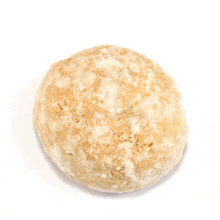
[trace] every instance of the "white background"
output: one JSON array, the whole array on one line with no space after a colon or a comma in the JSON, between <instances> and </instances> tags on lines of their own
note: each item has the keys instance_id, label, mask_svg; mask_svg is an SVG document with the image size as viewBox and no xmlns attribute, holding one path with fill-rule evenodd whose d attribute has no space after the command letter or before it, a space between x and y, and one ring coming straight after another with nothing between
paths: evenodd
<instances>
[{"instance_id":1,"label":"white background","mask_svg":"<svg viewBox=\"0 0 220 220\"><path fill-rule=\"evenodd\" d=\"M118 0L104 1L73 1L20 1L0 1L0 8L0 147L0 220L14 219L18 220L79 219L127 219L149 219L153 220L192 219L219 219L220 213L220 101L220 22L220 1L197 1L193 0L177 1L122 1ZM132 193L118 194L100 193L89 189L71 180L57 168L44 152L35 132L32 119L32 108L35 92L42 78L53 62L67 58L78 51L103 44L109 44L129 48L152 58L173 76L179 86L185 107L189 131L188 143L185 148L181 162L168 174L155 184L149 187Z\"/></svg>"}]
</instances>

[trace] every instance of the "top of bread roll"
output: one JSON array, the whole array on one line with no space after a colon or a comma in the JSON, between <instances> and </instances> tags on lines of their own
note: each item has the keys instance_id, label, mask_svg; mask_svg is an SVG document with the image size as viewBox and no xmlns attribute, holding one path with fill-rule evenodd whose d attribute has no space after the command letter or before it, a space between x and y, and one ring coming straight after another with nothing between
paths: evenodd
<instances>
[{"instance_id":1,"label":"top of bread roll","mask_svg":"<svg viewBox=\"0 0 220 220\"><path fill-rule=\"evenodd\" d=\"M84 50L66 59L53 64L44 79L37 93L34 111L34 119L37 132L46 152L59 167L64 172L70 177L88 187L99 191L119 193L133 191L152 184L169 171L179 162L185 145L188 131L181 99L176 83L160 66L145 56L128 49L109 45L104 45Z\"/></svg>"}]
</instances>

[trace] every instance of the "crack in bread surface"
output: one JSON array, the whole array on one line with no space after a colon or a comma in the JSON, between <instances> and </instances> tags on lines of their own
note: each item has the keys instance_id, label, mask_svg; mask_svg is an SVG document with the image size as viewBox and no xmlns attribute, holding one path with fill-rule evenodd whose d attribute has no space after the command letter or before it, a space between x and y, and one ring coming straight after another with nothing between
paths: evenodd
<instances>
[{"instance_id":1,"label":"crack in bread surface","mask_svg":"<svg viewBox=\"0 0 220 220\"><path fill-rule=\"evenodd\" d=\"M53 64L46 76L38 92L35 104L34 120L37 131L46 151L64 172L70 177L93 189L110 192L124 192L142 188L153 183L170 170L180 159L188 132L180 95L175 83L161 67L146 57L131 50L114 46L105 45L82 51L66 59Z\"/></svg>"}]
</instances>

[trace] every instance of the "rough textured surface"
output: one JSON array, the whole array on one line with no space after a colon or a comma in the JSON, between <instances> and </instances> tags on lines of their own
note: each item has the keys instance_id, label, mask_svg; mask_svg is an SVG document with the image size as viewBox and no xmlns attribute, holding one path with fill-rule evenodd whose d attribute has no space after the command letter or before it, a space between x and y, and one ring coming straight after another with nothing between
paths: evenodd
<instances>
[{"instance_id":1,"label":"rough textured surface","mask_svg":"<svg viewBox=\"0 0 220 220\"><path fill-rule=\"evenodd\" d=\"M82 51L66 59L53 64L43 81L37 93L34 111L34 120L37 132L46 152L59 167L64 172L70 177L88 187L99 191L119 193L133 191L152 184L169 171L179 162L185 145L188 131L181 99L179 92L175 83L161 67L146 57L128 49L108 45L97 47Z\"/></svg>"}]
</instances>

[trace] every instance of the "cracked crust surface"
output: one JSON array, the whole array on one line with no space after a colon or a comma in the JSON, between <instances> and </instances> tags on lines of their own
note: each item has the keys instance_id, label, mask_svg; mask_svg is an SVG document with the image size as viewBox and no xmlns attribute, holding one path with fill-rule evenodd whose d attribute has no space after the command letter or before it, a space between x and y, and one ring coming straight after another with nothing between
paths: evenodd
<instances>
[{"instance_id":1,"label":"cracked crust surface","mask_svg":"<svg viewBox=\"0 0 220 220\"><path fill-rule=\"evenodd\" d=\"M37 93L34 110L34 121L37 132L46 152L62 171L70 177L88 187L99 191L117 193L133 191L149 185L155 182L162 176L171 170L180 160L186 141L188 131L181 99L177 86L171 77L157 64L145 56L125 48L115 46L105 45L88 49L80 52L67 59L54 63L46 75Z\"/></svg>"}]
</instances>

